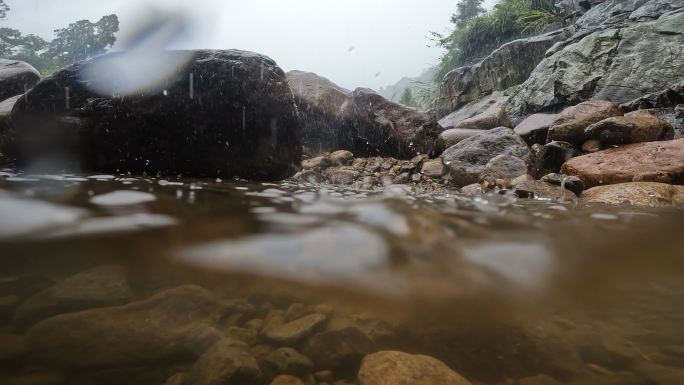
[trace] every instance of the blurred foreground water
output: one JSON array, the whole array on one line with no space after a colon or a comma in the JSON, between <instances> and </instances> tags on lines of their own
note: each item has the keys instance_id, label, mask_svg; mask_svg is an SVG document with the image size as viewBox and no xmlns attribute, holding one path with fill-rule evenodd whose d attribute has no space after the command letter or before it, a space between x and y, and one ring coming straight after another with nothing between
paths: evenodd
<instances>
[{"instance_id":1,"label":"blurred foreground water","mask_svg":"<svg viewBox=\"0 0 684 385\"><path fill-rule=\"evenodd\" d=\"M252 184L240 181L140 178L116 175L20 175L8 170L0 171L0 384L163 384L172 374L189 371L213 332L245 340L255 357L270 349L287 345L305 353L314 363L305 373L331 369L336 379L354 380L361 356L383 348L426 354L440 359L475 384L684 384L684 259L684 217L682 209L657 210L628 207L581 207L574 203L522 200L503 195L464 196L413 190L404 186L390 186L383 192L361 192L313 185L279 184ZM199 286L232 306L217 318L179 333L182 320L205 320L190 304L154 307L142 316L134 311L166 292L183 292ZM277 339L268 330L313 313L323 318L302 336ZM370 345L358 346L350 336L334 333L351 327L361 330Z\"/></svg>"}]
</instances>

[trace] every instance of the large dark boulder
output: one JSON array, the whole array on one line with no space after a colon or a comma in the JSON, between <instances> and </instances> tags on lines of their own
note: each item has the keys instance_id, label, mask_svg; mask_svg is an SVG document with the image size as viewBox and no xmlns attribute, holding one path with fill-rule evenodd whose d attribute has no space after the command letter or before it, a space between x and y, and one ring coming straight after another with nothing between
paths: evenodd
<instances>
[{"instance_id":1,"label":"large dark boulder","mask_svg":"<svg viewBox=\"0 0 684 385\"><path fill-rule=\"evenodd\" d=\"M345 144L340 136L340 113L350 91L339 86L326 78L310 72L298 71L286 72L287 80L293 91L298 109L303 133L303 139L305 150L312 155L342 149Z\"/></svg>"},{"instance_id":2,"label":"large dark boulder","mask_svg":"<svg viewBox=\"0 0 684 385\"><path fill-rule=\"evenodd\" d=\"M341 112L342 128L342 141L348 143L347 148L353 152L355 156L386 156L404 159L410 159L417 155L432 153L438 136L442 130L436 122L430 119L427 115L416 110L388 100L371 89L359 88L349 94Z\"/></svg>"},{"instance_id":3,"label":"large dark boulder","mask_svg":"<svg viewBox=\"0 0 684 385\"><path fill-rule=\"evenodd\" d=\"M115 74L88 70L104 60L110 60L118 54L105 55L67 67L40 83L17 102L12 113L13 128L4 132L0 136L13 136L17 141L16 156L19 164L24 165L38 161L56 159L61 167L77 167L85 171L165 174L204 177L238 177L262 180L278 180L294 175L301 159L302 136L293 95L282 70L270 58L254 53L236 50L171 51L160 53L173 62L188 57L186 64L180 65L164 80L163 86L156 90L148 88L127 96L100 95L88 88L88 84L108 80L116 85Z\"/></svg>"},{"instance_id":4,"label":"large dark boulder","mask_svg":"<svg viewBox=\"0 0 684 385\"><path fill-rule=\"evenodd\" d=\"M23 94L40 81L40 73L33 67L27 63L21 61L4 59L0 59L0 101L3 101L14 96Z\"/></svg>"}]
</instances>

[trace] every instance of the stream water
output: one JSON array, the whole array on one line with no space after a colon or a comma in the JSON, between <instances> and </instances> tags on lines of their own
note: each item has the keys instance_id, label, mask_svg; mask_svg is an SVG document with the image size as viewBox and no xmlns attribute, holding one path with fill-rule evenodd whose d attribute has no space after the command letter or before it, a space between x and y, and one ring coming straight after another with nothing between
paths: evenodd
<instances>
[{"instance_id":1,"label":"stream water","mask_svg":"<svg viewBox=\"0 0 684 385\"><path fill-rule=\"evenodd\" d=\"M430 355L440 359L475 384L645 384L684 384L684 236L684 212L679 209L660 210L629 207L582 207L573 202L522 200L508 195L484 195L473 198L452 194L423 192L403 186L390 186L383 192L361 192L315 185L255 184L239 181L139 178L123 175L25 175L6 170L0 172L0 340L0 379L2 384L163 384L167 377L192 365L194 359L164 357L158 360L143 355L135 364L105 354L115 343L105 333L88 341L87 355L102 358L91 365L81 345L45 343L52 338L46 325L37 340L34 330L51 317L145 300L162 291L185 285L201 286L219 298L243 301L250 309L221 320L218 329L257 330L247 341L253 347L263 343L256 319L268 323L276 311L288 320L315 310L327 314L330 330L334 319L353 320L373 340L372 350L391 349ZM69 278L100 266L115 266L125 274L126 294L120 298L90 281ZM331 369L337 378L354 379L359 360L319 365L314 370ZM158 313L150 312L144 322L166 322L152 317L186 317L184 308ZM135 343L144 343L147 334L140 332ZM294 347L307 352L305 340Z\"/></svg>"}]
</instances>

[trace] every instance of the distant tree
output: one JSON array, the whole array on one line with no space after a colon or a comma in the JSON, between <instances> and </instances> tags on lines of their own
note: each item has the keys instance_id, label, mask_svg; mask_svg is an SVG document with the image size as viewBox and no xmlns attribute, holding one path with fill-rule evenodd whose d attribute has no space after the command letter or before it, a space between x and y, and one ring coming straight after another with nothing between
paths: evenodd
<instances>
[{"instance_id":1,"label":"distant tree","mask_svg":"<svg viewBox=\"0 0 684 385\"><path fill-rule=\"evenodd\" d=\"M453 14L451 18L451 22L456 26L462 26L469 21L479 16L483 15L486 11L482 5L484 0L461 0L456 4L457 12Z\"/></svg>"},{"instance_id":2,"label":"distant tree","mask_svg":"<svg viewBox=\"0 0 684 385\"><path fill-rule=\"evenodd\" d=\"M2 19L6 18L7 12L9 12L10 9L8 5L6 4L5 4L4 0L0 0L0 19Z\"/></svg>"},{"instance_id":3,"label":"distant tree","mask_svg":"<svg viewBox=\"0 0 684 385\"><path fill-rule=\"evenodd\" d=\"M413 96L413 94L410 88L406 88L403 92L400 101L401 104L411 107L417 107L417 103Z\"/></svg>"},{"instance_id":4,"label":"distant tree","mask_svg":"<svg viewBox=\"0 0 684 385\"><path fill-rule=\"evenodd\" d=\"M105 52L115 43L116 39L115 35L119 30L119 21L117 15L110 15L102 17L98 22L94 23L87 20L81 20L71 24L66 28L55 30L55 39L48 44L47 53L61 66L67 65Z\"/></svg>"}]
</instances>

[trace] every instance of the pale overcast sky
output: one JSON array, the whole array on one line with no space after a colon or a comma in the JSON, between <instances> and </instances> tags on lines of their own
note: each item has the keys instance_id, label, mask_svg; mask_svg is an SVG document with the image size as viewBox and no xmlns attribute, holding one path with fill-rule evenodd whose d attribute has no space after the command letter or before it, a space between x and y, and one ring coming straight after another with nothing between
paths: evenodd
<instances>
[{"instance_id":1,"label":"pale overcast sky","mask_svg":"<svg viewBox=\"0 0 684 385\"><path fill-rule=\"evenodd\" d=\"M50 39L54 30L80 19L95 21L104 15L114 13L120 16L122 33L135 24L146 4L165 9L176 9L191 16L196 26L184 45L188 48L235 48L254 51L270 56L286 71L294 69L316 72L347 88L370 87L375 89L394 83L404 76L415 76L437 61L442 52L440 48L428 47L428 36L430 31L446 32L449 27L449 19L455 8L456 0L130 0L4 0L11 8L7 20L0 22L0 26L12 27ZM498 0L486 0L486 5L490 7Z\"/></svg>"}]
</instances>

